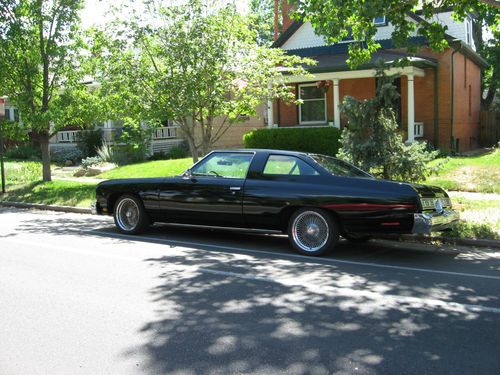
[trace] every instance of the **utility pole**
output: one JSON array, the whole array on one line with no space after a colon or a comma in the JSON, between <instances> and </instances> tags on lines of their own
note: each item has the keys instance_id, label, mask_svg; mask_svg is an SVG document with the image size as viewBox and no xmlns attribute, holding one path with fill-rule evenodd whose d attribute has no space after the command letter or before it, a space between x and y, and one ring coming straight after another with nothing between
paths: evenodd
<instances>
[{"instance_id":1,"label":"utility pole","mask_svg":"<svg viewBox=\"0 0 500 375\"><path fill-rule=\"evenodd\" d=\"M4 195L6 191L5 186L5 180L4 159L4 153L3 130L3 121L5 117L5 100L4 98L0 98L0 163L1 185L1 191Z\"/></svg>"}]
</instances>

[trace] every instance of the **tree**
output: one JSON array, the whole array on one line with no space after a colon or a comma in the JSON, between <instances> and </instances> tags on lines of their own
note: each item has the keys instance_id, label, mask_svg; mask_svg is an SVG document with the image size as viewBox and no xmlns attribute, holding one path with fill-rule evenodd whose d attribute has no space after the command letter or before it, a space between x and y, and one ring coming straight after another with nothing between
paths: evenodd
<instances>
[{"instance_id":1,"label":"tree","mask_svg":"<svg viewBox=\"0 0 500 375\"><path fill-rule=\"evenodd\" d=\"M314 62L294 56L288 56L281 50L255 45L256 34L248 26L247 20L237 12L234 6L224 5L217 7L199 0L192 0L184 5L167 7L155 5L149 16L156 19L144 25L138 20L107 27L106 31L97 32L92 53L96 58L95 73L101 83L102 95L123 104L109 106L124 109L120 115L135 119L137 125L144 121L150 124L159 124L167 118L176 122L185 136L194 160L198 160L199 154L205 155L233 124L241 122L245 116L256 114L256 108L270 98L281 97L291 101L295 95L284 82L283 72L307 75L301 64Z\"/></svg>"},{"instance_id":2,"label":"tree","mask_svg":"<svg viewBox=\"0 0 500 375\"><path fill-rule=\"evenodd\" d=\"M343 129L341 140L341 147L338 156L343 159L348 161L373 174L386 179L417 182L425 179L433 170L428 166L428 162L436 156L438 152L426 152L424 143L417 142L406 145L403 141L403 137L398 131L398 126L395 113L395 103L399 96L396 86L392 83L395 77L385 75L383 67L379 67L377 73L377 93L375 98L363 100L358 100L352 97L346 96L340 110L347 116L348 126Z\"/></svg>"},{"instance_id":3,"label":"tree","mask_svg":"<svg viewBox=\"0 0 500 375\"><path fill-rule=\"evenodd\" d=\"M68 103L72 103L71 96L81 97L86 89L81 83L82 76L78 64L79 43L77 35L79 18L78 13L83 4L83 0L0 0L0 92L18 107L24 124L31 129L34 140L38 142L42 151L43 181L51 181L49 140L64 123L59 115L67 109Z\"/></svg>"},{"instance_id":4,"label":"tree","mask_svg":"<svg viewBox=\"0 0 500 375\"><path fill-rule=\"evenodd\" d=\"M369 61L371 56L381 45L374 40L377 29L373 22L374 17L387 16L394 28L391 37L396 47L405 48L410 52L416 52L419 46L411 43L409 38L414 32L426 38L431 49L440 51L449 46L445 35L447 27L433 17L440 9L453 9L453 16L461 22L469 14L476 18L476 45L479 51L491 65L490 69L486 71L482 86L490 91L484 105L489 106L497 89L500 85L500 56L499 51L500 33L499 29L500 19L500 2L492 0L446 0L430 1L408 0L404 1L394 0L359 1L355 0L291 0L296 6L296 12L295 16L311 23L317 33L324 36L328 43L336 43L350 35L357 42L349 43L349 58L348 63L353 67ZM490 28L494 37L489 41L484 41L482 31L484 27ZM423 22L416 22L407 15L414 13L418 8Z\"/></svg>"},{"instance_id":5,"label":"tree","mask_svg":"<svg viewBox=\"0 0 500 375\"><path fill-rule=\"evenodd\" d=\"M274 39L274 22L275 0L251 0L249 6L250 10L249 15L251 28L257 32L257 43L260 45L271 45Z\"/></svg>"}]
</instances>

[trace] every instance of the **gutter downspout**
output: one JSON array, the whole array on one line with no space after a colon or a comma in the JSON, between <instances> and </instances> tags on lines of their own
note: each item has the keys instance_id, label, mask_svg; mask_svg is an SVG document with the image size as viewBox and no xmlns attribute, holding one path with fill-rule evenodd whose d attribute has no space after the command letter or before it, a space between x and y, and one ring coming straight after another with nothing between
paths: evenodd
<instances>
[{"instance_id":1,"label":"gutter downspout","mask_svg":"<svg viewBox=\"0 0 500 375\"><path fill-rule=\"evenodd\" d=\"M451 103L450 107L451 111L450 116L450 146L451 144L450 150L453 152L457 150L455 150L454 127L454 55L461 50L462 46L461 42L458 47L459 48L454 49L454 50L451 55Z\"/></svg>"},{"instance_id":2,"label":"gutter downspout","mask_svg":"<svg viewBox=\"0 0 500 375\"><path fill-rule=\"evenodd\" d=\"M438 120L439 114L439 90L438 83L439 85L438 74L438 67L437 64L434 68L434 143L435 149L439 149L439 118Z\"/></svg>"}]
</instances>

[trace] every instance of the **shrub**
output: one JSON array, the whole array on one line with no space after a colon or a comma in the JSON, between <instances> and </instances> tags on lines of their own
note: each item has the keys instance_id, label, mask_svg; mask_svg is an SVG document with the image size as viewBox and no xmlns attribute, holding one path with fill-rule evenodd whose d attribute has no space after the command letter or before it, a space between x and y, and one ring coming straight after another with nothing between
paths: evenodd
<instances>
[{"instance_id":1,"label":"shrub","mask_svg":"<svg viewBox=\"0 0 500 375\"><path fill-rule=\"evenodd\" d=\"M173 147L169 149L167 153L166 152L167 159L179 159L184 158L189 156L189 150L188 146L186 142L182 142L182 143Z\"/></svg>"},{"instance_id":2,"label":"shrub","mask_svg":"<svg viewBox=\"0 0 500 375\"><path fill-rule=\"evenodd\" d=\"M6 181L7 185L13 185L32 182L39 180L42 172L42 166L40 162L30 161L18 161L16 162L7 162L5 165L5 169Z\"/></svg>"},{"instance_id":3,"label":"shrub","mask_svg":"<svg viewBox=\"0 0 500 375\"><path fill-rule=\"evenodd\" d=\"M377 93L376 98L361 100L346 96L340 110L348 117L348 126L343 130L340 142L342 146L339 152L339 157L354 164L378 177L393 180L402 180L412 182L422 181L437 170L439 166L429 167L429 162L437 156L438 152L426 150L426 144L415 142L411 144L405 144L402 136L399 132L394 108L396 100L399 96L396 87L393 83L394 77L389 77L384 74L383 70L379 69L377 74L378 80Z\"/></svg>"},{"instance_id":4,"label":"shrub","mask_svg":"<svg viewBox=\"0 0 500 375\"><path fill-rule=\"evenodd\" d=\"M101 158L102 161L110 163L113 162L113 147L109 144L105 142L98 148L97 152L97 156Z\"/></svg>"},{"instance_id":5,"label":"shrub","mask_svg":"<svg viewBox=\"0 0 500 375\"><path fill-rule=\"evenodd\" d=\"M117 145L112 147L112 162L113 162L119 165L123 165L135 163L143 161L146 159L145 153L143 148L139 147L134 147L134 145Z\"/></svg>"},{"instance_id":6,"label":"shrub","mask_svg":"<svg viewBox=\"0 0 500 375\"><path fill-rule=\"evenodd\" d=\"M339 147L339 140L341 133L339 129L332 127L320 127L316 128L275 128L254 130L242 136L245 148L277 149L315 153L333 156L337 154Z\"/></svg>"},{"instance_id":7,"label":"shrub","mask_svg":"<svg viewBox=\"0 0 500 375\"><path fill-rule=\"evenodd\" d=\"M39 148L35 148L30 144L20 144L22 145L15 146L11 148L6 151L5 156L12 159L33 160L37 160L41 159L41 152Z\"/></svg>"},{"instance_id":8,"label":"shrub","mask_svg":"<svg viewBox=\"0 0 500 375\"><path fill-rule=\"evenodd\" d=\"M82 152L77 148L55 148L51 150L51 161L55 163L62 164L69 160L75 164L82 160L83 156Z\"/></svg>"},{"instance_id":9,"label":"shrub","mask_svg":"<svg viewBox=\"0 0 500 375\"><path fill-rule=\"evenodd\" d=\"M102 132L99 128L94 130L88 130L78 133L77 138L77 146L80 151L84 157L92 157L97 155L97 150L101 147L103 142L102 137Z\"/></svg>"},{"instance_id":10,"label":"shrub","mask_svg":"<svg viewBox=\"0 0 500 375\"><path fill-rule=\"evenodd\" d=\"M95 157L88 157L82 160L81 164L84 169L86 169L92 166L97 165L103 164L104 162L101 157L97 156L93 156Z\"/></svg>"},{"instance_id":11,"label":"shrub","mask_svg":"<svg viewBox=\"0 0 500 375\"><path fill-rule=\"evenodd\" d=\"M454 224L453 224L450 231L439 233L445 237L460 238L485 239L499 239L500 237L498 233L488 224L469 222L462 220Z\"/></svg>"}]
</instances>

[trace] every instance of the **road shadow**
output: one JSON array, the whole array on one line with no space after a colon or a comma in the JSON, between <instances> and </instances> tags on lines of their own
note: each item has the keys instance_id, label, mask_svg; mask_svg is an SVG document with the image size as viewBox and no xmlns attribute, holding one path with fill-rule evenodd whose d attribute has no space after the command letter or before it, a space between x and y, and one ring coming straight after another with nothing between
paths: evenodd
<instances>
[{"instance_id":1,"label":"road shadow","mask_svg":"<svg viewBox=\"0 0 500 375\"><path fill-rule=\"evenodd\" d=\"M279 262L227 253L196 252L185 256L166 256L145 260L151 266L162 270L157 286L150 291L158 318L141 327L140 333L149 339L144 346L132 348L124 355L145 354L148 361L140 366L151 373L174 374L329 374L333 373L344 374L420 374L424 373L461 374L493 374L500 364L496 351L500 344L498 315L465 307L473 302L498 307L498 294L483 295L480 283L473 287L468 279L451 282L437 278L432 283L420 274L401 276L396 271L391 274L364 269L356 273L346 272L344 267L286 261ZM471 331L482 340L480 345L471 338Z\"/></svg>"}]
</instances>

